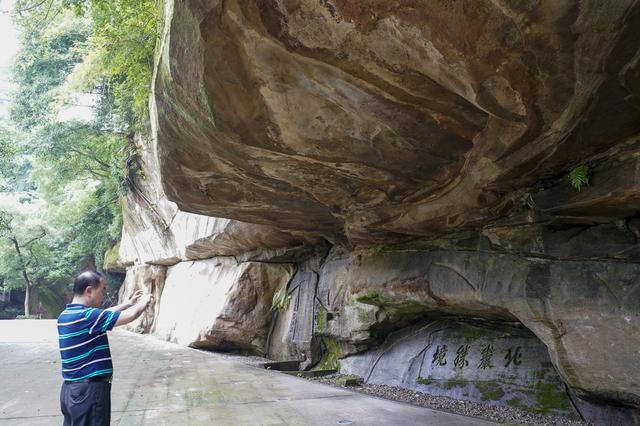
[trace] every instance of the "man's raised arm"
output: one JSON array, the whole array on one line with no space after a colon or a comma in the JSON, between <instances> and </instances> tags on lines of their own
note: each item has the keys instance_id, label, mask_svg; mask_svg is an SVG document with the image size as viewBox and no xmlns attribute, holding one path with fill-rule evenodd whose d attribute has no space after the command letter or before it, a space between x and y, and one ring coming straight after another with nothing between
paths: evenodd
<instances>
[{"instance_id":1,"label":"man's raised arm","mask_svg":"<svg viewBox=\"0 0 640 426\"><path fill-rule=\"evenodd\" d=\"M118 305L110 307L104 310L112 311L116 311L120 312L131 307L136 304L136 303L143 293L143 290L137 290L128 300Z\"/></svg>"}]
</instances>

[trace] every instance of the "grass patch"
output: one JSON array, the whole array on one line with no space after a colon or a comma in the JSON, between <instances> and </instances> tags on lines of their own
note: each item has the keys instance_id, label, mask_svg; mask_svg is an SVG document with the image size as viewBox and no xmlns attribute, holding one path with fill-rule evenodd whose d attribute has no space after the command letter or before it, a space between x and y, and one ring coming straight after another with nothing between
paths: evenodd
<instances>
[{"instance_id":1,"label":"grass patch","mask_svg":"<svg viewBox=\"0 0 640 426\"><path fill-rule=\"evenodd\" d=\"M420 376L419 375L416 381L419 384L426 385L430 385L434 383L435 381L435 380L430 374L427 378Z\"/></svg>"}]
</instances>

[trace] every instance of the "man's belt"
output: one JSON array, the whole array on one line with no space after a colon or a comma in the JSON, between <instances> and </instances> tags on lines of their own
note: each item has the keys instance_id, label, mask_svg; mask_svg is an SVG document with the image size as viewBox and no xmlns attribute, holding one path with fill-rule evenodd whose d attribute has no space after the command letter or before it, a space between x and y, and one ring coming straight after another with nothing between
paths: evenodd
<instances>
[{"instance_id":1,"label":"man's belt","mask_svg":"<svg viewBox=\"0 0 640 426\"><path fill-rule=\"evenodd\" d=\"M64 383L67 384L77 383L96 382L102 382L111 383L112 381L112 376L95 376L86 379L76 380L65 380Z\"/></svg>"}]
</instances>

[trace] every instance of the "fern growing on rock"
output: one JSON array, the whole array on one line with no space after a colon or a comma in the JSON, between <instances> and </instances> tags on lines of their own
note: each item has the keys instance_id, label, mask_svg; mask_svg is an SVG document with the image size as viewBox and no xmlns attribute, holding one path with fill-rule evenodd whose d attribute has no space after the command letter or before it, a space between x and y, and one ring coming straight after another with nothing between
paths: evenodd
<instances>
[{"instance_id":1,"label":"fern growing on rock","mask_svg":"<svg viewBox=\"0 0 640 426\"><path fill-rule=\"evenodd\" d=\"M582 165L572 169L569 174L569 180L571 184L577 191L581 190L582 186L585 186L589 185L588 169L587 166Z\"/></svg>"}]
</instances>

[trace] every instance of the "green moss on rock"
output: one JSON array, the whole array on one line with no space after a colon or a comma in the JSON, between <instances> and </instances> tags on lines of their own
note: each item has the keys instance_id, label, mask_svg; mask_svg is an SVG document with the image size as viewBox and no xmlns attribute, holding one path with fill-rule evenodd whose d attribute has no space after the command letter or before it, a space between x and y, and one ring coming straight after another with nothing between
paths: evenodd
<instances>
[{"instance_id":1,"label":"green moss on rock","mask_svg":"<svg viewBox=\"0 0 640 426\"><path fill-rule=\"evenodd\" d=\"M552 383L538 382L535 386L536 408L539 412L548 413L557 410L562 411L570 409L571 405L568 396L564 390L559 390L556 384Z\"/></svg>"},{"instance_id":2,"label":"green moss on rock","mask_svg":"<svg viewBox=\"0 0 640 426\"><path fill-rule=\"evenodd\" d=\"M103 269L109 271L115 270L119 270L124 269L120 265L119 251L120 247L120 242L119 242L105 252L103 264Z\"/></svg>"},{"instance_id":3,"label":"green moss on rock","mask_svg":"<svg viewBox=\"0 0 640 426\"><path fill-rule=\"evenodd\" d=\"M443 388L447 389L448 390L455 388L459 388L466 387L468 384L468 380L464 379L449 379L443 384Z\"/></svg>"},{"instance_id":4,"label":"green moss on rock","mask_svg":"<svg viewBox=\"0 0 640 426\"><path fill-rule=\"evenodd\" d=\"M320 305L316 318L316 328L317 332L321 334L325 332L326 331L325 329L327 325L326 322L326 310L324 306Z\"/></svg>"},{"instance_id":5,"label":"green moss on rock","mask_svg":"<svg viewBox=\"0 0 640 426\"><path fill-rule=\"evenodd\" d=\"M341 348L339 343L336 339L329 337L322 337L323 350L323 354L321 359L318 363L312 370L339 370L340 365L338 361L340 357L341 353Z\"/></svg>"},{"instance_id":6,"label":"green moss on rock","mask_svg":"<svg viewBox=\"0 0 640 426\"><path fill-rule=\"evenodd\" d=\"M480 393L480 399L483 401L497 401L502 399L505 394L499 383L495 381L490 381L488 382L476 382L475 385Z\"/></svg>"},{"instance_id":7,"label":"green moss on rock","mask_svg":"<svg viewBox=\"0 0 640 426\"><path fill-rule=\"evenodd\" d=\"M51 289L43 286L33 288L38 300L42 307L45 311L46 317L55 317L64 307L65 302L62 296Z\"/></svg>"},{"instance_id":8,"label":"green moss on rock","mask_svg":"<svg viewBox=\"0 0 640 426\"><path fill-rule=\"evenodd\" d=\"M540 380L544 380L544 379L546 375L546 371L544 370L538 370L540 371L536 371L535 376L536 379Z\"/></svg>"},{"instance_id":9,"label":"green moss on rock","mask_svg":"<svg viewBox=\"0 0 640 426\"><path fill-rule=\"evenodd\" d=\"M475 327L467 324L459 324L454 330L454 335L462 339L467 343L473 342L485 336L486 336L486 331L479 327Z\"/></svg>"},{"instance_id":10,"label":"green moss on rock","mask_svg":"<svg viewBox=\"0 0 640 426\"><path fill-rule=\"evenodd\" d=\"M355 375L345 375L347 376L342 376L336 379L335 381L336 385L346 387L360 386L364 380L360 377Z\"/></svg>"},{"instance_id":11,"label":"green moss on rock","mask_svg":"<svg viewBox=\"0 0 640 426\"><path fill-rule=\"evenodd\" d=\"M375 315L373 311L369 309L365 309L360 307L356 307L357 317L359 322L363 324L367 324L374 323L375 321Z\"/></svg>"},{"instance_id":12,"label":"green moss on rock","mask_svg":"<svg viewBox=\"0 0 640 426\"><path fill-rule=\"evenodd\" d=\"M357 301L362 303L380 306L388 305L392 303L392 301L376 292L368 292L355 298Z\"/></svg>"},{"instance_id":13,"label":"green moss on rock","mask_svg":"<svg viewBox=\"0 0 640 426\"><path fill-rule=\"evenodd\" d=\"M506 401L507 405L517 408L524 409L530 411L530 407L527 407L526 404L523 404L522 399L517 397L515 397Z\"/></svg>"}]
</instances>

